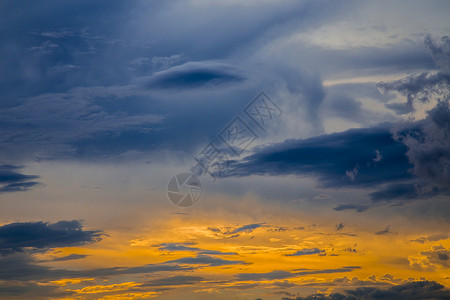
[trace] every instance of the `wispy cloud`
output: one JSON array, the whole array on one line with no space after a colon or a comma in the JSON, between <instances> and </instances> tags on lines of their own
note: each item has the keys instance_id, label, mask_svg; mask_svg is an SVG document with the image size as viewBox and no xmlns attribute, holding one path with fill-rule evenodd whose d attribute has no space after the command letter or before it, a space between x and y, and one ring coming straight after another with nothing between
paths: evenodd
<instances>
[{"instance_id":1,"label":"wispy cloud","mask_svg":"<svg viewBox=\"0 0 450 300\"><path fill-rule=\"evenodd\" d=\"M10 165L0 165L0 193L14 192L27 191L37 186L41 185L40 183L33 180L40 177L36 175L26 175L19 172L22 167L18 166Z\"/></svg>"}]
</instances>

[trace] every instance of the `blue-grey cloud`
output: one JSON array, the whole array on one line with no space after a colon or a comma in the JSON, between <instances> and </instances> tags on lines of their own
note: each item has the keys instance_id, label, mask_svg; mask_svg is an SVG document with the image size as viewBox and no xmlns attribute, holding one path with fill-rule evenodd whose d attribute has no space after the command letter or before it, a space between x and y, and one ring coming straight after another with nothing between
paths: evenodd
<instances>
[{"instance_id":1,"label":"blue-grey cloud","mask_svg":"<svg viewBox=\"0 0 450 300\"><path fill-rule=\"evenodd\" d=\"M317 248L313 248L309 249L308 248L304 248L304 249L299 250L294 253L285 255L288 256L302 256L306 255L321 254L325 254L325 251Z\"/></svg>"},{"instance_id":2,"label":"blue-grey cloud","mask_svg":"<svg viewBox=\"0 0 450 300\"><path fill-rule=\"evenodd\" d=\"M18 283L13 281L14 282L3 282L0 288L0 295L6 298L11 299L54 299L52 298L60 299L62 298L73 297L76 293L65 289L60 286L54 285L44 285L32 282L22 282Z\"/></svg>"},{"instance_id":3,"label":"blue-grey cloud","mask_svg":"<svg viewBox=\"0 0 450 300\"><path fill-rule=\"evenodd\" d=\"M413 242L417 242L423 244L427 242L434 242L436 241L448 239L450 237L446 234L434 234L427 237L420 237L414 240L411 241Z\"/></svg>"},{"instance_id":4,"label":"blue-grey cloud","mask_svg":"<svg viewBox=\"0 0 450 300\"><path fill-rule=\"evenodd\" d=\"M421 191L419 183L398 183L396 184L391 184L375 192L368 194L374 202L385 201L389 201L395 199L399 199L408 200L434 196L439 194L437 190Z\"/></svg>"},{"instance_id":5,"label":"blue-grey cloud","mask_svg":"<svg viewBox=\"0 0 450 300\"><path fill-rule=\"evenodd\" d=\"M263 57L263 67L253 55L277 39L302 30L307 30L327 19L349 14L353 8L352 3L339 4L326 1L295 1L282 5L271 3L260 5L231 3L219 8L212 4L202 6L176 1L169 3L149 3L145 1L130 1L126 4L117 1L92 3L84 1L66 4L48 0L40 3L33 3L28 11L24 12L19 2L5 1L4 8L11 12L2 19L0 55L10 58L2 61L0 81L4 112L0 117L5 126L0 127L2 154L16 160L31 159L117 157L129 151L143 152L164 150L183 151L190 154L202 143L206 143L236 114L241 110L243 101L249 101L264 85L279 92L279 86L285 86L294 101L293 106L300 105L306 110L305 116L320 132L321 126L317 113L326 94L321 81L321 74L329 74L341 69L410 66L423 66L428 64L425 50L409 45L394 46L394 49L368 48L349 50L326 49L319 46L307 45L299 52L303 69L320 71L307 72L277 59ZM186 124L190 124L190 134L185 133ZM212 94L208 86L221 91ZM147 92L145 83L153 88ZM323 10L323 5L334 9ZM216 23L216 18L221 20L219 27Z\"/></svg>"},{"instance_id":6,"label":"blue-grey cloud","mask_svg":"<svg viewBox=\"0 0 450 300\"><path fill-rule=\"evenodd\" d=\"M61 257L56 258L51 261L55 261L53 262L65 261L74 260L86 258L87 256L88 255L78 254L69 254L69 255Z\"/></svg>"},{"instance_id":7,"label":"blue-grey cloud","mask_svg":"<svg viewBox=\"0 0 450 300\"><path fill-rule=\"evenodd\" d=\"M97 241L101 239L102 232L97 230L95 231L84 230L80 221L75 220L71 221L61 221L54 223L34 222L12 223L0 226L0 253L7 254L22 251L26 248L45 249L59 247L78 246Z\"/></svg>"},{"instance_id":8,"label":"blue-grey cloud","mask_svg":"<svg viewBox=\"0 0 450 300\"><path fill-rule=\"evenodd\" d=\"M396 107L391 104L387 104L387 107L395 109L399 112L408 112L413 111L413 107L414 101L426 102L430 101L433 94L441 94L450 83L450 75L445 73L440 72L436 73L425 72L417 75L412 75L403 79L391 82L381 82L377 84L380 90L385 93L395 91L406 97L406 102L403 109L398 103Z\"/></svg>"},{"instance_id":9,"label":"blue-grey cloud","mask_svg":"<svg viewBox=\"0 0 450 300\"><path fill-rule=\"evenodd\" d=\"M250 224L242 226L232 230L230 233L233 234L244 232L248 232L247 233L251 232L260 227L264 225L264 223L257 223L255 224Z\"/></svg>"},{"instance_id":10,"label":"blue-grey cloud","mask_svg":"<svg viewBox=\"0 0 450 300\"><path fill-rule=\"evenodd\" d=\"M392 233L390 229L390 228L389 224L384 230L379 231L374 234L379 235L385 235L390 234Z\"/></svg>"},{"instance_id":11,"label":"blue-grey cloud","mask_svg":"<svg viewBox=\"0 0 450 300\"><path fill-rule=\"evenodd\" d=\"M196 252L200 254L213 255L237 255L237 253L235 252L224 252L216 250L212 250L202 249L197 247L193 247L191 246L196 244L194 243L164 243L157 245L161 251L189 251Z\"/></svg>"},{"instance_id":12,"label":"blue-grey cloud","mask_svg":"<svg viewBox=\"0 0 450 300\"><path fill-rule=\"evenodd\" d=\"M342 231L344 229L345 225L345 224L341 222L341 224L340 222L337 226L336 224L336 231Z\"/></svg>"},{"instance_id":13,"label":"blue-grey cloud","mask_svg":"<svg viewBox=\"0 0 450 300\"><path fill-rule=\"evenodd\" d=\"M396 140L403 142L408 148L407 155L410 161L414 165L413 173L419 177L423 184L429 185L423 189L428 192L434 188L448 189L450 180L450 139L448 139L448 133L450 130L450 96L448 87L450 82L449 67L450 69L450 52L449 48L450 42L448 37L442 37L440 44L436 44L429 35L425 41L438 65L440 71L432 73L427 72L416 75L412 75L403 79L387 83L379 82L379 86L382 90L389 91L394 91L400 93L406 100L403 104L409 107L409 111L414 111L413 106L415 102L426 102L437 101L435 107L428 111L426 119L416 123L417 130L405 130L400 125L400 129L395 132Z\"/></svg>"},{"instance_id":14,"label":"blue-grey cloud","mask_svg":"<svg viewBox=\"0 0 450 300\"><path fill-rule=\"evenodd\" d=\"M441 245L437 246L433 246L431 250L421 252L421 255L425 256L428 262L429 263L433 265L439 265L445 268L450 268L450 249L447 248Z\"/></svg>"},{"instance_id":15,"label":"blue-grey cloud","mask_svg":"<svg viewBox=\"0 0 450 300\"><path fill-rule=\"evenodd\" d=\"M0 165L0 193L11 192L26 191L31 189L36 186L40 185L40 183L32 180L39 178L39 176L35 175L26 175L19 172L22 167L10 165Z\"/></svg>"},{"instance_id":16,"label":"blue-grey cloud","mask_svg":"<svg viewBox=\"0 0 450 300\"><path fill-rule=\"evenodd\" d=\"M175 263L185 265L197 265L218 266L232 265L241 264L247 264L247 263L243 261L231 260L227 260L219 258L212 257L208 255L198 255L195 257L187 257L169 261L165 263Z\"/></svg>"},{"instance_id":17,"label":"blue-grey cloud","mask_svg":"<svg viewBox=\"0 0 450 300\"><path fill-rule=\"evenodd\" d=\"M244 233L248 233L247 234L252 232L258 228L263 227L269 227L263 222L264 223L245 224L247 225L232 227L218 228L212 227L208 227L208 230L212 232L215 236L225 238L235 238L240 236Z\"/></svg>"},{"instance_id":18,"label":"blue-grey cloud","mask_svg":"<svg viewBox=\"0 0 450 300\"><path fill-rule=\"evenodd\" d=\"M406 132L398 133L397 139L405 144L408 148L407 155L409 159L414 166L413 173L419 177L424 184L428 185L428 190L435 188L446 189L450 189L450 140L448 137L450 130L450 99L448 95L447 98L439 102L433 109L428 112L427 118L423 121L419 132Z\"/></svg>"},{"instance_id":19,"label":"blue-grey cloud","mask_svg":"<svg viewBox=\"0 0 450 300\"><path fill-rule=\"evenodd\" d=\"M239 74L237 70L228 65L222 63L206 62L191 62L155 73L145 82L145 86L149 88L174 89L208 87L213 88L218 85L229 83L237 83L244 80L243 76Z\"/></svg>"},{"instance_id":20,"label":"blue-grey cloud","mask_svg":"<svg viewBox=\"0 0 450 300\"><path fill-rule=\"evenodd\" d=\"M434 281L412 281L414 282L405 283L397 285L384 289L373 287L362 287L351 290L347 290L343 293L333 293L329 295L317 294L303 297L299 296L294 298L283 298L283 300L342 300L368 299L366 300L385 299L393 300L396 299L400 300L419 299L437 299L442 300L450 298L450 291L440 284Z\"/></svg>"},{"instance_id":21,"label":"blue-grey cloud","mask_svg":"<svg viewBox=\"0 0 450 300\"><path fill-rule=\"evenodd\" d=\"M402 143L396 142L387 128L380 127L376 128L354 129L339 133L324 135L302 140L288 140L282 143L273 145L258 149L254 154L247 157L242 161L233 164L227 176L246 176L254 174L261 175L286 175L290 174L303 175L312 175L318 177L324 186L371 186L387 182L410 179L412 175L407 171L411 167L405 154L407 149ZM383 160L376 164L373 163L373 154L376 148L383 154ZM353 180L346 175L349 171L356 168L358 173L353 175Z\"/></svg>"},{"instance_id":22,"label":"blue-grey cloud","mask_svg":"<svg viewBox=\"0 0 450 300\"><path fill-rule=\"evenodd\" d=\"M302 271L296 272L283 271L283 270L267 272L268 273L240 273L236 275L236 279L244 281L256 281L269 280L282 279L301 276L305 275L318 274L341 273L350 272L361 267L357 266L345 266L345 267L333 269L309 270Z\"/></svg>"},{"instance_id":23,"label":"blue-grey cloud","mask_svg":"<svg viewBox=\"0 0 450 300\"><path fill-rule=\"evenodd\" d=\"M30 281L48 281L69 278L78 278L107 277L123 275L142 274L162 272L185 271L191 271L198 268L187 265L187 263L183 265L169 262L158 264L150 264L134 267L117 267L90 269L74 271L74 270L51 268L36 262L28 253L17 252L10 255L0 257L0 280Z\"/></svg>"},{"instance_id":24,"label":"blue-grey cloud","mask_svg":"<svg viewBox=\"0 0 450 300\"><path fill-rule=\"evenodd\" d=\"M442 36L438 42L434 40L431 35L427 35L424 42L430 51L435 62L438 68L444 72L448 74L450 73L450 40L449 36Z\"/></svg>"},{"instance_id":25,"label":"blue-grey cloud","mask_svg":"<svg viewBox=\"0 0 450 300\"><path fill-rule=\"evenodd\" d=\"M354 210L357 212L363 212L369 209L371 207L367 205L353 204L340 204L334 208L334 210L339 211L350 210Z\"/></svg>"}]
</instances>

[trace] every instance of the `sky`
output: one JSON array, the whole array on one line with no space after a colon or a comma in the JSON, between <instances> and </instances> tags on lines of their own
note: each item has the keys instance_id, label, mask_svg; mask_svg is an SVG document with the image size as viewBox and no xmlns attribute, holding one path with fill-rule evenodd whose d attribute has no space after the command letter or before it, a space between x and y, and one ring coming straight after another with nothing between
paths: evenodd
<instances>
[{"instance_id":1,"label":"sky","mask_svg":"<svg viewBox=\"0 0 450 300\"><path fill-rule=\"evenodd\" d=\"M450 299L450 37L450 2L443 0L422 1L222 0L148 1L65 0L21 1L0 1L0 253L0 299L258 299L273 300L328 299Z\"/></svg>"}]
</instances>

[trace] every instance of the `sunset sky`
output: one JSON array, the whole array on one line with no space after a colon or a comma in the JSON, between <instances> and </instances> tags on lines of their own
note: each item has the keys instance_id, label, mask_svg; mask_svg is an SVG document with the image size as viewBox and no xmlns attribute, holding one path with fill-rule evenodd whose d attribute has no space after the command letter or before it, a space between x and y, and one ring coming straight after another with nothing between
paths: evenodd
<instances>
[{"instance_id":1,"label":"sunset sky","mask_svg":"<svg viewBox=\"0 0 450 300\"><path fill-rule=\"evenodd\" d=\"M192 0L178 1L54 0L32 1L2 0L0 10L0 299L243 299L286 300L313 299L450 299L450 1L400 1Z\"/></svg>"}]
</instances>

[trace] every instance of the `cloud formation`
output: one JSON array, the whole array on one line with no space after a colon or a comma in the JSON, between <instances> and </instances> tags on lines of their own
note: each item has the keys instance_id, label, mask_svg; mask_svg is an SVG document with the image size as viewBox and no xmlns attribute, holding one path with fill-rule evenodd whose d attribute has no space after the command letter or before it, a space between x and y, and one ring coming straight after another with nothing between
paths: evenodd
<instances>
[{"instance_id":1,"label":"cloud formation","mask_svg":"<svg viewBox=\"0 0 450 300\"><path fill-rule=\"evenodd\" d=\"M350 272L356 269L360 269L360 266L345 266L345 267L333 269L309 270L293 272L280 270L273 271L265 273L241 273L236 275L238 280L247 281L254 281L273 280L289 278L293 277L297 277L305 275L318 274L341 273Z\"/></svg>"},{"instance_id":2,"label":"cloud formation","mask_svg":"<svg viewBox=\"0 0 450 300\"><path fill-rule=\"evenodd\" d=\"M442 285L433 281L414 281L412 282L393 286L386 289L382 289L373 287L363 287L352 290L346 290L344 294L338 293L333 293L329 295L320 294L316 294L304 297L288 298L283 298L283 300L338 300L336 299L345 300L368 299L368 300L383 299L388 299L392 300L397 299L401 300L418 299L438 299L442 300L450 298L450 292Z\"/></svg>"},{"instance_id":3,"label":"cloud formation","mask_svg":"<svg viewBox=\"0 0 450 300\"><path fill-rule=\"evenodd\" d=\"M364 186L373 185L400 180L411 179L409 171L410 166L405 155L406 147L401 143L395 141L387 128L383 127L376 128L354 129L343 132L319 136L302 140L286 140L285 142L260 148L240 162L232 163L228 176L269 175L286 175L291 174L316 176L324 186L334 187L341 186ZM374 149L379 149L385 154L384 159L376 165L372 165ZM360 166L353 176L353 180L347 176L349 168L354 168L356 164Z\"/></svg>"},{"instance_id":4,"label":"cloud formation","mask_svg":"<svg viewBox=\"0 0 450 300\"><path fill-rule=\"evenodd\" d=\"M288 256L298 256L309 255L318 254L322 255L325 254L325 251L317 248L307 249L309 248L305 248L300 250L299 250L294 253L285 255Z\"/></svg>"},{"instance_id":5,"label":"cloud formation","mask_svg":"<svg viewBox=\"0 0 450 300\"><path fill-rule=\"evenodd\" d=\"M47 249L59 247L80 246L89 243L99 241L103 233L100 231L90 231L84 230L80 221L74 220L72 221L60 221L55 223L35 222L12 223L0 226L0 253L7 254L23 251L25 248L42 249Z\"/></svg>"},{"instance_id":6,"label":"cloud formation","mask_svg":"<svg viewBox=\"0 0 450 300\"><path fill-rule=\"evenodd\" d=\"M191 247L196 244L194 243L164 243L157 245L161 251L171 251L169 252L178 251L187 251L196 252L200 254L213 255L237 255L237 253L235 252L225 252L214 250L208 250L195 247Z\"/></svg>"},{"instance_id":7,"label":"cloud formation","mask_svg":"<svg viewBox=\"0 0 450 300\"><path fill-rule=\"evenodd\" d=\"M40 178L36 175L26 175L19 172L22 167L11 165L0 165L0 193L27 191L41 184L33 179Z\"/></svg>"}]
</instances>

